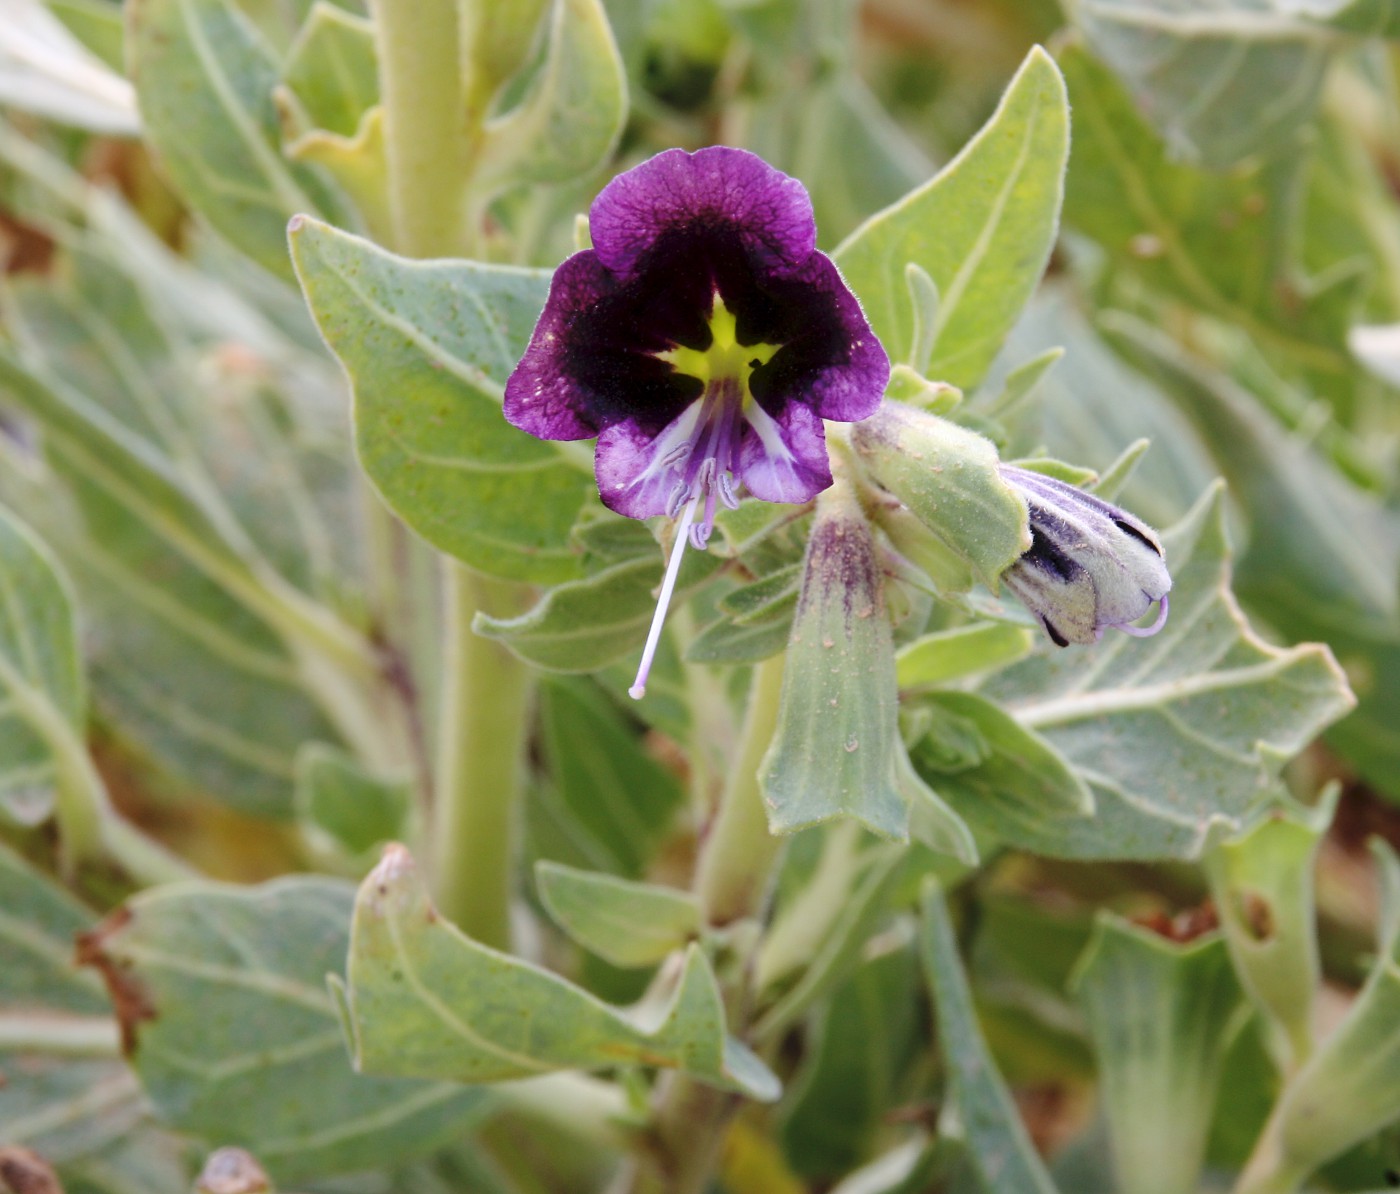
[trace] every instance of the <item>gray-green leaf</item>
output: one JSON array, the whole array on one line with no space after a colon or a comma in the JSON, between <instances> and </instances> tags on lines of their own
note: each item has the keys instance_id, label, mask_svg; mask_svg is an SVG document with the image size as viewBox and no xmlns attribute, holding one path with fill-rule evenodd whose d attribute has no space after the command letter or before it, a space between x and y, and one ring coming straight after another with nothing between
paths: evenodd
<instances>
[{"instance_id":1,"label":"gray-green leaf","mask_svg":"<svg viewBox=\"0 0 1400 1194\"><path fill-rule=\"evenodd\" d=\"M502 641L515 655L539 667L562 672L590 672L604 667L631 651L639 653L656 605L656 594L666 563L659 550L654 555L622 561L585 578L556 585L533 608L515 618L503 619L479 614L472 625L477 634ZM682 562L678 582L678 598L716 568L716 560L706 553L690 552Z\"/></svg>"},{"instance_id":2,"label":"gray-green leaf","mask_svg":"<svg viewBox=\"0 0 1400 1194\"><path fill-rule=\"evenodd\" d=\"M296 99L312 127L348 138L354 136L365 113L378 102L377 57L372 23L324 0L318 0L293 44L282 72L283 84Z\"/></svg>"},{"instance_id":3,"label":"gray-green leaf","mask_svg":"<svg viewBox=\"0 0 1400 1194\"><path fill-rule=\"evenodd\" d=\"M1395 1120L1400 1113L1400 1041L1394 1028L1400 1020L1400 861L1389 846L1377 838L1371 840L1380 879L1382 903L1378 953L1367 981L1342 1020L1285 1087L1265 1134L1279 1160L1277 1170L1293 1178L1289 1188L1295 1188L1314 1168Z\"/></svg>"},{"instance_id":4,"label":"gray-green leaf","mask_svg":"<svg viewBox=\"0 0 1400 1194\"><path fill-rule=\"evenodd\" d=\"M1028 628L1003 623L979 622L951 629L929 633L901 648L896 654L896 674L901 689L926 687L942 684L1013 663L1030 653L1036 640Z\"/></svg>"},{"instance_id":5,"label":"gray-green leaf","mask_svg":"<svg viewBox=\"0 0 1400 1194\"><path fill-rule=\"evenodd\" d=\"M54 807L56 790L65 782L65 755L79 746L86 709L86 695L78 654L75 615L70 589L46 547L21 523L0 506L0 808L17 820L31 823L46 816Z\"/></svg>"},{"instance_id":6,"label":"gray-green leaf","mask_svg":"<svg viewBox=\"0 0 1400 1194\"><path fill-rule=\"evenodd\" d=\"M1101 1100L1108 1120L1119 1189L1124 1194L1193 1194L1197 1189L1224 1056L1245 1004L1222 937L1217 934L1181 945L1105 913L1077 970L1075 981L1098 1060Z\"/></svg>"},{"instance_id":7,"label":"gray-green leaf","mask_svg":"<svg viewBox=\"0 0 1400 1194\"><path fill-rule=\"evenodd\" d=\"M1111 72L1073 41L1059 55L1075 111L1074 166L1066 180L1065 221L1106 249L1112 265L1205 315L1221 317L1247 333L1276 369L1305 374L1340 395L1349 389L1354 368L1345 347L1345 334L1352 317L1355 285L1310 292L1301 282L1291 255L1296 242L1293 195L1306 154L1296 153L1243 164L1228 173L1212 172L1171 160L1161 139L1146 122Z\"/></svg>"},{"instance_id":8,"label":"gray-green leaf","mask_svg":"<svg viewBox=\"0 0 1400 1194\"><path fill-rule=\"evenodd\" d=\"M450 1083L365 1078L353 1073L324 975L343 967L355 890L348 883L300 875L250 889L207 882L166 887L139 895L85 940L84 956L103 970L133 1047L129 1058L154 1106L167 1122L187 1132L252 1148L274 1176L285 1181L381 1166L421 1154L463 1133L489 1106L485 1094Z\"/></svg>"},{"instance_id":9,"label":"gray-green leaf","mask_svg":"<svg viewBox=\"0 0 1400 1194\"><path fill-rule=\"evenodd\" d=\"M699 907L692 895L676 889L629 881L611 875L579 870L543 860L536 865L535 874L541 900L554 921L580 945L619 967L638 967L654 965L698 935L700 927Z\"/></svg>"},{"instance_id":10,"label":"gray-green leaf","mask_svg":"<svg viewBox=\"0 0 1400 1194\"><path fill-rule=\"evenodd\" d=\"M1318 639L1328 642L1348 669L1357 671L1360 708L1328 734L1373 783L1395 793L1400 741L1394 710L1400 698L1400 614L1395 579L1400 567L1400 525L1378 498L1355 485L1301 436L1290 434L1247 392L1225 375L1188 356L1153 328L1120 313L1105 314L1103 327L1117 348L1158 382L1200 433L1251 519L1249 547L1238 568L1236 588L1279 632L1295 640Z\"/></svg>"},{"instance_id":11,"label":"gray-green leaf","mask_svg":"<svg viewBox=\"0 0 1400 1194\"><path fill-rule=\"evenodd\" d=\"M1065 8L1099 55L1125 80L1176 156L1196 158L1212 168L1228 169L1249 155L1283 152L1298 146L1298 132L1315 114L1325 70L1344 43L1343 32L1395 37L1400 31L1400 14L1392 4L1370 0L1336 0L1310 5L1277 0L1218 0L1206 5L1194 0L1071 0Z\"/></svg>"},{"instance_id":12,"label":"gray-green leaf","mask_svg":"<svg viewBox=\"0 0 1400 1194\"><path fill-rule=\"evenodd\" d=\"M988 124L939 175L891 207L871 217L836 250L835 260L863 303L875 331L894 361L908 363L928 375L968 389L980 380L1040 278L1057 232L1069 141L1068 103L1061 74L1044 50L1035 47L1022 65ZM936 285L939 296L935 326L925 332L933 351L928 363L911 360L915 320L904 274L909 262L921 267Z\"/></svg>"},{"instance_id":13,"label":"gray-green leaf","mask_svg":"<svg viewBox=\"0 0 1400 1194\"><path fill-rule=\"evenodd\" d=\"M808 1049L795 1079L790 1106L781 1128L784 1147L796 1170L804 1177L835 1179L855 1168L868 1156L882 1124L906 1092L906 1081L912 1060L921 1054L917 992L921 982L914 950L899 947L871 959L839 986L813 1019L807 1039Z\"/></svg>"},{"instance_id":14,"label":"gray-green leaf","mask_svg":"<svg viewBox=\"0 0 1400 1194\"><path fill-rule=\"evenodd\" d=\"M280 74L276 58L257 30L229 0L142 0L129 10L129 49L144 127L183 198L229 241L269 271L290 279L285 237L286 219L298 210L336 216L337 200L314 170L288 162L281 154L278 118L272 95Z\"/></svg>"},{"instance_id":15,"label":"gray-green leaf","mask_svg":"<svg viewBox=\"0 0 1400 1194\"><path fill-rule=\"evenodd\" d=\"M1055 834L1058 822L1088 820L1094 813L1094 797L1083 779L1048 740L1025 728L1003 707L973 692L929 692L909 703L916 719L922 709L966 725L978 741L978 758L969 765L941 766L936 751L938 744L927 739L910 743L910 756L917 770L970 825L997 838Z\"/></svg>"},{"instance_id":16,"label":"gray-green leaf","mask_svg":"<svg viewBox=\"0 0 1400 1194\"><path fill-rule=\"evenodd\" d=\"M1080 773L1093 790L1097 812L1095 818L1059 820L1034 829L1007 827L1011 840L1022 847L1054 855L1089 858L1193 858L1203 846L1211 823L1234 824L1258 800L1281 763L1352 706L1353 698L1331 653L1321 645L1276 648L1254 635L1232 596L1221 490L1210 490L1182 522L1164 535L1167 562L1174 580L1171 615L1162 633L1148 640L1114 635L1086 650L1042 648L1039 654L990 678L981 691L1005 704L1022 724L1042 734Z\"/></svg>"},{"instance_id":17,"label":"gray-green leaf","mask_svg":"<svg viewBox=\"0 0 1400 1194\"><path fill-rule=\"evenodd\" d=\"M1269 810L1243 834L1221 843L1208 853L1205 862L1214 901L1238 976L1255 1005L1283 1032L1295 1068L1312 1052L1313 1013L1320 980L1313 873L1318 848L1332 818L1338 793L1335 788L1314 810Z\"/></svg>"},{"instance_id":18,"label":"gray-green leaf","mask_svg":"<svg viewBox=\"0 0 1400 1194\"><path fill-rule=\"evenodd\" d=\"M419 262L394 256L361 239L308 218L294 220L290 235L297 272L319 328L346 368L354 390L356 443L362 465L391 508L430 543L485 573L551 584L578 574L579 562L568 531L593 484L586 467L565 462L561 449L508 426L500 410L504 384L525 347L548 291L548 273L461 261Z\"/></svg>"},{"instance_id":19,"label":"gray-green leaf","mask_svg":"<svg viewBox=\"0 0 1400 1194\"><path fill-rule=\"evenodd\" d=\"M971 994L942 894L933 883L928 883L923 897L923 960L936 1005L938 1035L945 1063L949 1070L958 1128L966 1143L966 1156L983 1194L1056 1194L1056 1189L1032 1145L1016 1107L988 1051L974 1011Z\"/></svg>"},{"instance_id":20,"label":"gray-green leaf","mask_svg":"<svg viewBox=\"0 0 1400 1194\"><path fill-rule=\"evenodd\" d=\"M0 1086L0 1139L6 1145L30 1147L58 1165L64 1179L76 1174L73 1168L123 1138L146 1144L143 1120L145 1100L134 1077L118 1059L118 1026L98 976L75 966L74 937L91 926L94 914L0 843L0 1069L7 1079Z\"/></svg>"},{"instance_id":21,"label":"gray-green leaf","mask_svg":"<svg viewBox=\"0 0 1400 1194\"><path fill-rule=\"evenodd\" d=\"M294 801L300 829L309 846L340 866L362 875L375 860L368 855L387 842L408 836L413 812L413 785L405 778L385 778L372 773L347 753L320 742L306 742L297 753Z\"/></svg>"},{"instance_id":22,"label":"gray-green leaf","mask_svg":"<svg viewBox=\"0 0 1400 1194\"><path fill-rule=\"evenodd\" d=\"M357 1067L367 1073L411 1074L474 1082L495 1082L573 1068L594 1069L630 1064L682 1069L706 1083L765 1101L776 1099L780 1090L777 1078L745 1046L727 1035L724 1009L712 971L698 946L691 947L667 1001L623 1011L610 1006L554 974L476 943L439 917L410 856L403 847L391 847L362 886L356 905L343 1006Z\"/></svg>"},{"instance_id":23,"label":"gray-green leaf","mask_svg":"<svg viewBox=\"0 0 1400 1194\"><path fill-rule=\"evenodd\" d=\"M477 162L481 185L487 188L520 184L568 182L593 170L610 154L625 124L627 112L626 76L602 5L599 0L555 0L546 57L523 100L509 112L485 126Z\"/></svg>"},{"instance_id":24,"label":"gray-green leaf","mask_svg":"<svg viewBox=\"0 0 1400 1194\"><path fill-rule=\"evenodd\" d=\"M540 684L541 728L551 779L536 784L526 806L532 844L538 855L579 867L634 878L641 876L685 796L676 775L644 751L634 728L594 684L578 678L548 677Z\"/></svg>"}]
</instances>

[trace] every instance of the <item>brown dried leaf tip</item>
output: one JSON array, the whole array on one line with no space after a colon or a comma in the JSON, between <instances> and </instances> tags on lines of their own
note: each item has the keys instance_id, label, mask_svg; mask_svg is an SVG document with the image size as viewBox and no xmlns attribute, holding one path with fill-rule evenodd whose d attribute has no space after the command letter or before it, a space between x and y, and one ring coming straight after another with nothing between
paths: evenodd
<instances>
[{"instance_id":1,"label":"brown dried leaf tip","mask_svg":"<svg viewBox=\"0 0 1400 1194\"><path fill-rule=\"evenodd\" d=\"M1217 929L1219 925L1218 913L1212 901L1206 900L1199 906L1179 912L1173 917L1160 910L1133 918L1134 923L1177 944L1186 944Z\"/></svg>"},{"instance_id":2,"label":"brown dried leaf tip","mask_svg":"<svg viewBox=\"0 0 1400 1194\"><path fill-rule=\"evenodd\" d=\"M63 1189L52 1167L42 1157L28 1149L19 1147L0 1147L0 1194L63 1194Z\"/></svg>"},{"instance_id":3,"label":"brown dried leaf tip","mask_svg":"<svg viewBox=\"0 0 1400 1194\"><path fill-rule=\"evenodd\" d=\"M120 1027L122 1050L128 1056L134 1052L137 1041L137 1029L141 1022L157 1019L157 1011L147 991L131 971L130 963L107 952L107 940L130 924L133 913L123 905L90 932L78 934L76 938L75 958L78 965L91 966L99 971L108 989Z\"/></svg>"}]
</instances>

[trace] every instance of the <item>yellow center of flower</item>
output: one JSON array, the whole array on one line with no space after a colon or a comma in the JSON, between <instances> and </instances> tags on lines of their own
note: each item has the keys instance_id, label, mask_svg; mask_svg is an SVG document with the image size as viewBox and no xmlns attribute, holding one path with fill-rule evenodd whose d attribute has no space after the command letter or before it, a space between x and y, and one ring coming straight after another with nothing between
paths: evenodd
<instances>
[{"instance_id":1,"label":"yellow center of flower","mask_svg":"<svg viewBox=\"0 0 1400 1194\"><path fill-rule=\"evenodd\" d=\"M678 372L700 380L703 394L667 428L654 447L658 471L675 482L668 500L668 513L677 518L677 542L670 557L635 683L628 692L636 700L642 695L687 540L703 551L713 528L718 502L736 510L739 504L732 479L741 448L741 426L752 426L762 440L773 439L782 450L781 437L771 417L754 401L750 386L752 373L770 361L782 345L739 343L736 319L716 291L708 320L712 343L703 351L681 346L653 354Z\"/></svg>"},{"instance_id":2,"label":"yellow center of flower","mask_svg":"<svg viewBox=\"0 0 1400 1194\"><path fill-rule=\"evenodd\" d=\"M708 392L713 382L737 380L745 405L751 400L750 379L754 370L769 362L782 346L763 343L743 345L737 339L737 321L716 292L708 322L713 340L707 349L698 350L682 346L654 354L658 358L671 364L675 371L699 379Z\"/></svg>"}]
</instances>

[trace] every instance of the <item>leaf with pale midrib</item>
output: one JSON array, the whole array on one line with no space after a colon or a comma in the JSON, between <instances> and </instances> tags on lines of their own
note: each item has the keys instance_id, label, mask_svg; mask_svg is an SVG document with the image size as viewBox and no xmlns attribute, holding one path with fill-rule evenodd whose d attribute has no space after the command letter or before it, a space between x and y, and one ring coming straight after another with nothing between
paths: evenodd
<instances>
[{"instance_id":1,"label":"leaf with pale midrib","mask_svg":"<svg viewBox=\"0 0 1400 1194\"><path fill-rule=\"evenodd\" d=\"M356 443L361 464L392 510L435 547L493 575L553 584L579 575L581 555L568 536L578 510L595 486L586 463L566 462L567 447L539 441L507 424L500 409L504 384L524 350L548 291L548 273L465 261L411 262L315 220L295 220L290 235L298 275L320 330L345 367L353 387Z\"/></svg>"},{"instance_id":2,"label":"leaf with pale midrib","mask_svg":"<svg viewBox=\"0 0 1400 1194\"><path fill-rule=\"evenodd\" d=\"M406 1074L490 1083L572 1069L600 1069L633 1064L680 1070L709 1085L771 1103L780 1093L779 1081L756 1055L727 1033L726 1012L709 962L696 944L685 953L667 998L626 1010L612 1007L562 978L528 962L483 946L443 919L432 904L414 861L403 846L392 846L361 886L356 905L346 983L340 995L357 1065L364 1073Z\"/></svg>"},{"instance_id":3,"label":"leaf with pale midrib","mask_svg":"<svg viewBox=\"0 0 1400 1194\"><path fill-rule=\"evenodd\" d=\"M1045 643L1038 654L991 677L980 691L1003 703L1018 720L1047 739L1081 774L1094 792L1095 817L1048 820L1041 824L985 821L982 827L1024 848L1059 856L1085 858L1188 858L1197 855L1213 822L1234 823L1262 794L1281 763L1350 709L1355 700L1328 648L1316 644L1278 649L1255 636L1231 595L1229 553L1224 531L1222 491L1211 489L1183 521L1163 536L1173 581L1170 619L1157 637L1138 640L1109 630L1094 647L1057 649ZM980 810L968 804L959 810L975 821Z\"/></svg>"},{"instance_id":4,"label":"leaf with pale midrib","mask_svg":"<svg viewBox=\"0 0 1400 1194\"><path fill-rule=\"evenodd\" d=\"M218 517L162 449L59 376L48 373L42 360L17 360L0 354L0 386L44 431L46 453L56 474L67 483L84 520L80 528L59 521L60 551L74 562L78 582L91 600L96 631L94 661L103 706L123 729L185 776L193 776L232 803L251 811L275 814L289 809L292 754L304 737L336 738L323 716L303 697L295 666L267 626L230 595L230 589L256 586L252 562L258 555L240 527Z\"/></svg>"},{"instance_id":5,"label":"leaf with pale midrib","mask_svg":"<svg viewBox=\"0 0 1400 1194\"><path fill-rule=\"evenodd\" d=\"M1037 46L1027 57L988 124L938 176L865 222L834 252L836 262L864 305L873 327L895 362L908 362L932 376L966 388L980 380L1040 278L1057 231L1069 141L1069 115L1063 80L1053 61ZM924 270L940 291L930 364L911 360L914 317L905 282L905 266L912 262Z\"/></svg>"},{"instance_id":6,"label":"leaf with pale midrib","mask_svg":"<svg viewBox=\"0 0 1400 1194\"><path fill-rule=\"evenodd\" d=\"M1298 134L1315 116L1324 76L1335 54L1352 44L1349 35L1400 36L1400 8L1385 0L1337 0L1330 13L1308 13L1302 5L1274 0L1212 0L1069 0L1067 12L1098 53L1134 91L1137 100L1178 156L1194 157L1212 168L1226 170L1251 155L1298 151Z\"/></svg>"},{"instance_id":7,"label":"leaf with pale midrib","mask_svg":"<svg viewBox=\"0 0 1400 1194\"><path fill-rule=\"evenodd\" d=\"M967 1158L979 1188L987 1194L1058 1194L1055 1187L1034 1149L1015 1104L987 1048L975 1013L971 994L943 896L933 883L928 883L923 900L923 930L922 949L925 974L934 996L941 1053L950 1074L953 1099L967 1144Z\"/></svg>"},{"instance_id":8,"label":"leaf with pale midrib","mask_svg":"<svg viewBox=\"0 0 1400 1194\"><path fill-rule=\"evenodd\" d=\"M1287 640L1328 642L1348 671L1359 674L1357 711L1328 730L1328 737L1374 785L1391 794L1400 793L1400 731L1394 711L1400 696L1400 613L1394 581L1400 564L1400 525L1386 505L1331 467L1316 446L1286 432L1254 398L1227 375L1181 351L1175 343L1141 321L1111 311L1102 317L1104 331L1118 350L1157 383L1200 432L1230 484L1232 494L1251 518L1249 541L1233 584L1243 600Z\"/></svg>"},{"instance_id":9,"label":"leaf with pale midrib","mask_svg":"<svg viewBox=\"0 0 1400 1194\"><path fill-rule=\"evenodd\" d=\"M484 1093L454 1084L363 1077L354 1073L324 976L343 967L355 889L348 883L299 875L252 888L203 882L158 889L139 895L95 933L87 950L117 982L135 1045L130 1060L157 1111L173 1127L223 1143L238 1143L254 1150L272 1175L283 1182L387 1165L416 1156L463 1133L488 1110Z\"/></svg>"},{"instance_id":10,"label":"leaf with pale midrib","mask_svg":"<svg viewBox=\"0 0 1400 1194\"><path fill-rule=\"evenodd\" d=\"M144 129L183 199L236 247L274 274L291 278L284 233L286 220L297 211L317 211L332 217L341 214L336 193L314 169L289 162L281 152L278 118L271 94L280 80L276 56L244 13L227 0L141 0L128 10L129 49Z\"/></svg>"}]
</instances>

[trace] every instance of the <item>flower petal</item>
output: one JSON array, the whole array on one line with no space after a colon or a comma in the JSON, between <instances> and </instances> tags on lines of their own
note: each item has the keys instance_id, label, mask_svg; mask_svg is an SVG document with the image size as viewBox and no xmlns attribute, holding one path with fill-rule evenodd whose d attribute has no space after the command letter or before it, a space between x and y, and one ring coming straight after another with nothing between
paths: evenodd
<instances>
[{"instance_id":1,"label":"flower petal","mask_svg":"<svg viewBox=\"0 0 1400 1194\"><path fill-rule=\"evenodd\" d=\"M792 401L800 402L825 419L855 422L872 415L880 404L891 371L888 356L869 325L859 303L828 256L816 252L794 277L769 280L767 300L777 315L767 326L756 328L747 342L763 341L784 345L768 364L755 371L751 383L754 395L770 414L776 414ZM742 338L744 309L740 308Z\"/></svg>"},{"instance_id":2,"label":"flower petal","mask_svg":"<svg viewBox=\"0 0 1400 1194\"><path fill-rule=\"evenodd\" d=\"M690 405L657 435L632 421L618 422L599 433L595 456L595 474L601 499L607 507L624 516L641 519L664 514L675 515L678 498L684 494L688 448L693 440L703 410L699 402Z\"/></svg>"},{"instance_id":3,"label":"flower petal","mask_svg":"<svg viewBox=\"0 0 1400 1194\"><path fill-rule=\"evenodd\" d=\"M1165 621L1165 599L1172 585L1155 531L1129 513L1087 492L1036 472L1003 465L1002 476L1027 499L1033 547L1001 577L1011 590L1038 616L1058 644L1096 642L1105 627L1116 627L1141 636L1157 632ZM1162 602L1155 625L1139 630L1130 625L1148 612L1153 602Z\"/></svg>"},{"instance_id":4,"label":"flower petal","mask_svg":"<svg viewBox=\"0 0 1400 1194\"><path fill-rule=\"evenodd\" d=\"M667 150L615 178L599 193L590 210L590 231L595 249L604 265L626 279L666 234L732 228L754 266L761 271L789 272L801 266L815 249L816 233L812 204L804 186L747 151L717 145L692 154L680 149Z\"/></svg>"},{"instance_id":5,"label":"flower petal","mask_svg":"<svg viewBox=\"0 0 1400 1194\"><path fill-rule=\"evenodd\" d=\"M754 403L744 413L745 422L740 433L739 456L736 470L738 478L753 496L765 501L795 503L806 502L832 484L822 419L806 406L793 401L775 418Z\"/></svg>"},{"instance_id":6,"label":"flower petal","mask_svg":"<svg viewBox=\"0 0 1400 1194\"><path fill-rule=\"evenodd\" d=\"M1097 609L1097 595L1093 579L1086 567L1059 547L1054 522L1032 520L1032 546L1000 579L1010 590L1039 619L1058 646L1065 646L1069 643L1089 644L1099 641L1102 631Z\"/></svg>"},{"instance_id":7,"label":"flower petal","mask_svg":"<svg viewBox=\"0 0 1400 1194\"><path fill-rule=\"evenodd\" d=\"M553 274L549 295L525 353L508 379L504 390L504 413L508 423L539 438L550 440L574 440L596 435L599 428L589 391L581 385L569 358L570 328L578 313L597 303L610 292L611 280L594 253L586 250L566 259Z\"/></svg>"},{"instance_id":8,"label":"flower petal","mask_svg":"<svg viewBox=\"0 0 1400 1194\"><path fill-rule=\"evenodd\" d=\"M621 287L590 249L571 256L555 272L547 301L525 353L505 385L504 414L513 425L542 439L562 440L586 438L619 421L634 420L656 434L699 394L700 382L678 374L651 353L672 345L671 326L657 316L664 306L639 286ZM703 321L698 313L692 319L703 327ZM667 312L675 323L681 316Z\"/></svg>"}]
</instances>

